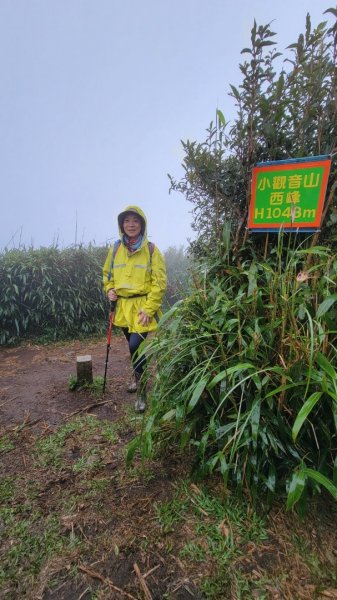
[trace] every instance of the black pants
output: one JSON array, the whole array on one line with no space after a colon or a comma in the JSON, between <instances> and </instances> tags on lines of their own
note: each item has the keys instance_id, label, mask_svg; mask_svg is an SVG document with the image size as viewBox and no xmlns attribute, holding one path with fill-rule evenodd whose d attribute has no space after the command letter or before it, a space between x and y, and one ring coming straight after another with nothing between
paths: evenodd
<instances>
[{"instance_id":1,"label":"black pants","mask_svg":"<svg viewBox=\"0 0 337 600\"><path fill-rule=\"evenodd\" d=\"M144 355L139 358L137 354L138 349L143 340L147 337L147 332L141 334L137 333L130 333L127 328L122 328L124 334L128 342L131 359L132 365L135 372L141 375L143 373L146 362L145 356Z\"/></svg>"}]
</instances>

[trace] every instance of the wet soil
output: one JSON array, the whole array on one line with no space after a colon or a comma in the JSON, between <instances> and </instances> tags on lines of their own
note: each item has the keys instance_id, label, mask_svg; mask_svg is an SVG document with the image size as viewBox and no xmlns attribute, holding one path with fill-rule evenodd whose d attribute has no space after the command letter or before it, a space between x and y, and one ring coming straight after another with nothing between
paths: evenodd
<instances>
[{"instance_id":1,"label":"wet soil","mask_svg":"<svg viewBox=\"0 0 337 600\"><path fill-rule=\"evenodd\" d=\"M0 423L17 423L28 419L53 427L57 426L71 413L85 408L86 403L92 403L92 396L87 390L75 394L68 389L69 378L76 375L76 360L79 355L92 355L93 376L104 376L107 345L102 341L94 343L77 342L44 346L33 345L0 350ZM117 418L126 403L130 403L131 399L125 388L125 381L130 378L129 355L124 339L117 335L113 340L108 359L107 384L104 399L105 403L95 407L95 413L102 418Z\"/></svg>"}]
</instances>

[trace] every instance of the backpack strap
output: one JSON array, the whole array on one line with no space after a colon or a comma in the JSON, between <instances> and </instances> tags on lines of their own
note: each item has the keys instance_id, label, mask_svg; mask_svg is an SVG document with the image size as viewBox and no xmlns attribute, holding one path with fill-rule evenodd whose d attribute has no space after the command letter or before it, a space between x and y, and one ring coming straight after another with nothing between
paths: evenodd
<instances>
[{"instance_id":1,"label":"backpack strap","mask_svg":"<svg viewBox=\"0 0 337 600\"><path fill-rule=\"evenodd\" d=\"M112 256L111 268L112 268L114 260L114 259L121 244L121 240L119 239L114 242L114 246Z\"/></svg>"},{"instance_id":2,"label":"backpack strap","mask_svg":"<svg viewBox=\"0 0 337 600\"><path fill-rule=\"evenodd\" d=\"M121 244L121 240L117 239L114 243L111 260L109 273L108 276L108 280L112 279L111 278L112 271L115 257ZM156 245L152 242L148 241L148 245L150 257L150 267L152 264L152 256L154 252L155 246Z\"/></svg>"},{"instance_id":3,"label":"backpack strap","mask_svg":"<svg viewBox=\"0 0 337 600\"><path fill-rule=\"evenodd\" d=\"M154 243L149 241L148 244L149 251L150 255L150 261L152 261L152 256L154 252L155 246L155 244Z\"/></svg>"},{"instance_id":4,"label":"backpack strap","mask_svg":"<svg viewBox=\"0 0 337 600\"><path fill-rule=\"evenodd\" d=\"M110 267L108 275L108 281L110 281L112 273L113 265L115 257L119 248L121 244L121 240L119 239L114 242L114 244L113 249L111 257Z\"/></svg>"},{"instance_id":5,"label":"backpack strap","mask_svg":"<svg viewBox=\"0 0 337 600\"><path fill-rule=\"evenodd\" d=\"M148 241L148 246L150 257L150 271L152 274L152 256L154 252L155 246L156 245L152 242Z\"/></svg>"}]
</instances>

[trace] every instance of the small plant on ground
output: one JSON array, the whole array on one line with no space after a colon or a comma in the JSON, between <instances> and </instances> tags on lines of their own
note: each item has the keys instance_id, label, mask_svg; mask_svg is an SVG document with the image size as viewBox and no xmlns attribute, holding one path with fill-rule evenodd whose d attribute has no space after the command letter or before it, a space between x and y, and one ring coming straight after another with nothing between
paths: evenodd
<instances>
[{"instance_id":1,"label":"small plant on ground","mask_svg":"<svg viewBox=\"0 0 337 600\"><path fill-rule=\"evenodd\" d=\"M94 376L92 383L83 382L79 382L76 376L71 375L68 380L68 387L69 391L74 391L78 389L84 389L90 392L96 397L101 397L103 393L103 389L104 379L102 376Z\"/></svg>"}]
</instances>

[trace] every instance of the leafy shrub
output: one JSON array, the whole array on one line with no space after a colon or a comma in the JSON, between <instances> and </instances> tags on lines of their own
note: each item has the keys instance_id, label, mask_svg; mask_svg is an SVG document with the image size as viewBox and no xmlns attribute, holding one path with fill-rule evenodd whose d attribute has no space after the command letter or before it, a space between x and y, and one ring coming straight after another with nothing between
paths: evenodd
<instances>
[{"instance_id":1,"label":"leafy shrub","mask_svg":"<svg viewBox=\"0 0 337 600\"><path fill-rule=\"evenodd\" d=\"M107 248L96 248L89 246L61 250L57 248L25 249L6 251L0 255L0 319L1 323L0 344L14 343L23 338L42 336L53 340L80 334L99 333L105 329L107 309L102 291L101 276L103 262L107 252Z\"/></svg>"},{"instance_id":2,"label":"leafy shrub","mask_svg":"<svg viewBox=\"0 0 337 600\"><path fill-rule=\"evenodd\" d=\"M288 490L288 507L301 499L304 504L307 491L322 484L337 498L337 490L331 481L336 470L337 428L337 257L326 247L283 249L284 238L280 235L279 244L266 261L246 260L235 267L226 255L201 268L194 293L187 299L178 303L163 317L161 334L149 343L146 351L156 364L158 374L154 380L151 409L141 435L132 442L129 452L129 460L139 444L144 455L150 455L155 444L168 446L177 441L182 448L189 444L195 449L195 472L200 477L219 469L225 483L246 489L253 500L264 492L271 503L275 495ZM309 255L314 263L306 270Z\"/></svg>"}]
</instances>

